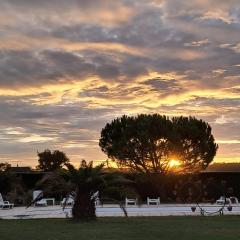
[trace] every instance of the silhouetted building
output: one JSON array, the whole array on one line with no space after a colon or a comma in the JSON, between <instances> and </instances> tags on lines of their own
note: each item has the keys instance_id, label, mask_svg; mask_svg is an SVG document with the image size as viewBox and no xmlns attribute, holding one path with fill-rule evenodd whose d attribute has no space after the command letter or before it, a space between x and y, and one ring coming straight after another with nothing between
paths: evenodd
<instances>
[{"instance_id":1,"label":"silhouetted building","mask_svg":"<svg viewBox=\"0 0 240 240\"><path fill-rule=\"evenodd\" d=\"M34 171L29 167L20 167L16 166L18 167L11 167L10 170L15 173L31 173Z\"/></svg>"}]
</instances>

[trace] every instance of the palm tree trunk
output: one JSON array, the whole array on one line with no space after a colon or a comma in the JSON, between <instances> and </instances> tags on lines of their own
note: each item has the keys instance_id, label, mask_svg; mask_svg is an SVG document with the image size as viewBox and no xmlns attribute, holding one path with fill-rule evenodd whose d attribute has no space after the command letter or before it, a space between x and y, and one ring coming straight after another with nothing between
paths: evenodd
<instances>
[{"instance_id":1,"label":"palm tree trunk","mask_svg":"<svg viewBox=\"0 0 240 240\"><path fill-rule=\"evenodd\" d=\"M83 192L77 191L76 195L75 200L72 211L73 218L76 220L94 220L96 219L95 204L94 199L91 200L91 194L87 192Z\"/></svg>"}]
</instances>

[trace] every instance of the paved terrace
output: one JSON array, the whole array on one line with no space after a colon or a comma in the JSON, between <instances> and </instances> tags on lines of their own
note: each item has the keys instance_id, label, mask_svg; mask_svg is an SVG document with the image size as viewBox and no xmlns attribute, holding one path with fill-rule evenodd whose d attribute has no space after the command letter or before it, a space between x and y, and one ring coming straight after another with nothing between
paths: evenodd
<instances>
[{"instance_id":1,"label":"paved terrace","mask_svg":"<svg viewBox=\"0 0 240 240\"><path fill-rule=\"evenodd\" d=\"M30 207L26 209L26 207L15 207L12 209L0 209L0 219L26 219L49 218L64 218L71 217L71 208L67 207L64 211L58 204L54 206L40 207ZM197 204L161 204L158 206L149 206L145 205L137 206L128 206L126 209L128 213L128 216L183 216L196 216L201 215L199 207L197 207L195 212L192 212L191 207ZM98 217L124 217L124 214L119 205L108 204L106 205L96 207L96 213ZM224 206L223 215L240 215L240 204L236 205L232 205L232 211L228 211L227 206L225 208ZM208 211L212 213L219 210L221 206L214 204L201 204L204 210Z\"/></svg>"}]
</instances>

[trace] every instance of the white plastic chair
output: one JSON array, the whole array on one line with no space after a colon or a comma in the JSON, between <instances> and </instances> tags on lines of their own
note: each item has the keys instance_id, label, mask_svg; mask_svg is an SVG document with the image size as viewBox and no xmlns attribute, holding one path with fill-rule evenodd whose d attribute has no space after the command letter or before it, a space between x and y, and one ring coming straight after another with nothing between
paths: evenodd
<instances>
[{"instance_id":1,"label":"white plastic chair","mask_svg":"<svg viewBox=\"0 0 240 240\"><path fill-rule=\"evenodd\" d=\"M156 206L160 205L160 198L159 197L155 199L154 199L147 197L147 204L148 206L153 205L158 205Z\"/></svg>"},{"instance_id":2,"label":"white plastic chair","mask_svg":"<svg viewBox=\"0 0 240 240\"><path fill-rule=\"evenodd\" d=\"M10 201L4 201L2 196L0 192L0 208L3 209L10 209L14 207L14 204L9 202Z\"/></svg>"},{"instance_id":3,"label":"white plastic chair","mask_svg":"<svg viewBox=\"0 0 240 240\"><path fill-rule=\"evenodd\" d=\"M125 200L125 204L126 206L131 205L135 205L136 207L137 203L137 198L133 199L130 199L126 197Z\"/></svg>"},{"instance_id":4,"label":"white plastic chair","mask_svg":"<svg viewBox=\"0 0 240 240\"><path fill-rule=\"evenodd\" d=\"M34 200L42 196L43 195L43 191L41 190L37 190L33 191L33 200ZM35 206L47 206L47 200L43 198L41 199L40 200L35 202L34 205Z\"/></svg>"}]
</instances>

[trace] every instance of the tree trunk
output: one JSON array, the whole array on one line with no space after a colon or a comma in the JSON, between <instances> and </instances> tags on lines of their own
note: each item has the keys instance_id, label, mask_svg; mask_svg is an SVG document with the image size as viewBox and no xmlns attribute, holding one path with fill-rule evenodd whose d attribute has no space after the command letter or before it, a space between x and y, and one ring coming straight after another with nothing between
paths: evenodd
<instances>
[{"instance_id":1,"label":"tree trunk","mask_svg":"<svg viewBox=\"0 0 240 240\"><path fill-rule=\"evenodd\" d=\"M91 200L91 194L89 193L77 191L75 200L72 211L73 218L76 220L94 220L96 219L95 204L94 199Z\"/></svg>"}]
</instances>

